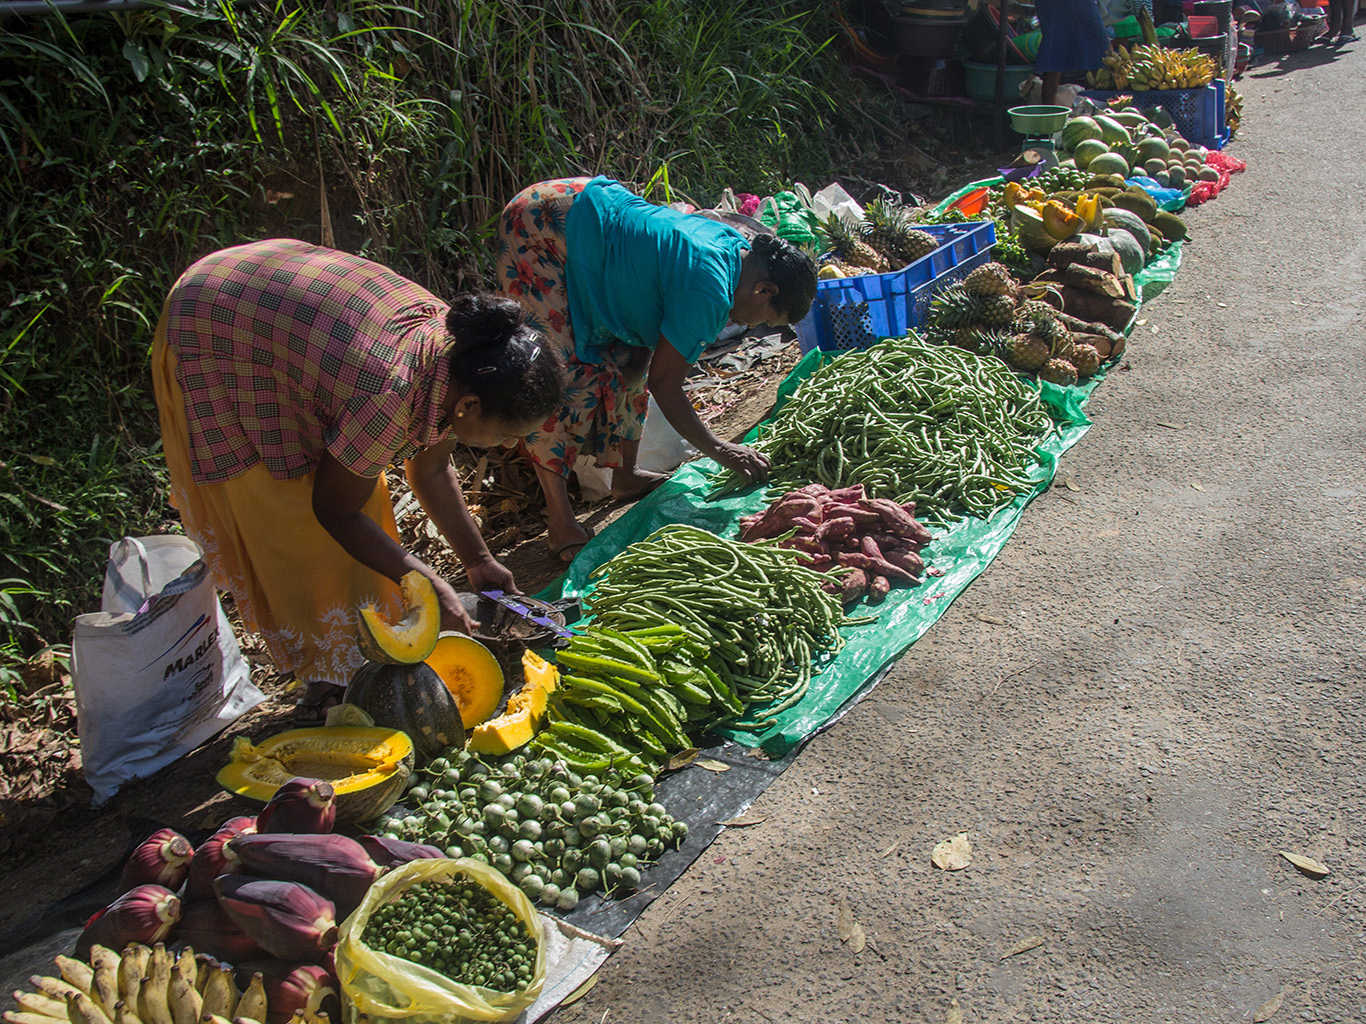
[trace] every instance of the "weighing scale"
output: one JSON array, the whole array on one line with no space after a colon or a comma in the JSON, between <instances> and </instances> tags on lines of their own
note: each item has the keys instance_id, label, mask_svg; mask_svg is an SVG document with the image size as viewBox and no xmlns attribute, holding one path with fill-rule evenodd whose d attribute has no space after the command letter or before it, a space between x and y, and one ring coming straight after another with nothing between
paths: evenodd
<instances>
[{"instance_id":1,"label":"weighing scale","mask_svg":"<svg viewBox=\"0 0 1366 1024\"><path fill-rule=\"evenodd\" d=\"M1013 129L1026 137L1021 148L1021 158L1024 162L1038 165L1043 172L1058 165L1055 136L1064 126L1071 112L1069 107L1046 105L1028 105L1008 109Z\"/></svg>"}]
</instances>

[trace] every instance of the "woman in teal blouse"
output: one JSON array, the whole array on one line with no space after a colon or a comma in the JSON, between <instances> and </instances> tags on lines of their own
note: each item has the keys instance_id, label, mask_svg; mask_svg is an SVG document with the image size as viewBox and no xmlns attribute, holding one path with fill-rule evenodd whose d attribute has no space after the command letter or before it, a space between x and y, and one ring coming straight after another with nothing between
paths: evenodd
<instances>
[{"instance_id":1,"label":"woman in teal blouse","mask_svg":"<svg viewBox=\"0 0 1366 1024\"><path fill-rule=\"evenodd\" d=\"M754 449L721 440L701 421L681 386L691 367L727 324L786 326L804 317L817 290L815 267L809 256L778 238L763 234L750 241L725 224L651 204L609 178L549 180L525 189L507 205L499 222L499 273L501 289L527 307L533 325L561 350L569 374L565 407L525 441L546 496L549 547L568 562L590 535L577 520L565 485L578 457L591 455L599 466L612 468L612 494L621 500L639 497L664 479L637 466L639 443L650 393L671 426L703 454L755 481L766 479L769 461Z\"/></svg>"}]
</instances>

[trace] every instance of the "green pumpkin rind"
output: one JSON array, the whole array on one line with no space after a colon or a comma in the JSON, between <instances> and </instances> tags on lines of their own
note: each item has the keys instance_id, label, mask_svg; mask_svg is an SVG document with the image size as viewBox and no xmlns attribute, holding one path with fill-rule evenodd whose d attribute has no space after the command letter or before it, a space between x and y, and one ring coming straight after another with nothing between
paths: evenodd
<instances>
[{"instance_id":1,"label":"green pumpkin rind","mask_svg":"<svg viewBox=\"0 0 1366 1024\"><path fill-rule=\"evenodd\" d=\"M417 760L420 765L452 747L462 747L465 742L465 731L459 708L440 676L424 663L401 665L367 663L354 674L345 692L344 702L355 705L370 715L378 726L404 731L412 741Z\"/></svg>"}]
</instances>

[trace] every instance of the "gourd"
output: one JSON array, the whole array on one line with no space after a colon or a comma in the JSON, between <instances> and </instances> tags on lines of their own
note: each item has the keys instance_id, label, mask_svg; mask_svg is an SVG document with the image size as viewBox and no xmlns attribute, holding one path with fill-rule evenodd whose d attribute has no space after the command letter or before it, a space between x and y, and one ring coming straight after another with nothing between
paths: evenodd
<instances>
[{"instance_id":1,"label":"gourd","mask_svg":"<svg viewBox=\"0 0 1366 1024\"><path fill-rule=\"evenodd\" d=\"M544 724L549 694L557 689L559 677L558 669L531 651L525 651L522 658L525 682L522 688L510 697L504 715L475 726L470 736L469 749L474 752L495 755L508 753L528 743Z\"/></svg>"},{"instance_id":2,"label":"gourd","mask_svg":"<svg viewBox=\"0 0 1366 1024\"><path fill-rule=\"evenodd\" d=\"M295 777L305 777L326 780L333 786L338 823L360 824L379 816L399 799L412 772L414 759L413 743L404 732L388 728L347 726L297 729L279 733L255 744L242 735L234 740L228 764L217 773L217 782L231 793L264 803L270 800L278 788Z\"/></svg>"},{"instance_id":3,"label":"gourd","mask_svg":"<svg viewBox=\"0 0 1366 1024\"><path fill-rule=\"evenodd\" d=\"M345 690L344 701L365 711L380 727L401 730L409 736L419 763L424 763L449 748L464 746L465 732L459 708L440 676L424 663L400 665L369 663L358 669Z\"/></svg>"},{"instance_id":4,"label":"gourd","mask_svg":"<svg viewBox=\"0 0 1366 1024\"><path fill-rule=\"evenodd\" d=\"M464 728L468 730L493 717L503 697L505 678L497 659L487 647L470 637L459 633L442 634L425 663L438 675L452 695L459 710Z\"/></svg>"},{"instance_id":5,"label":"gourd","mask_svg":"<svg viewBox=\"0 0 1366 1024\"><path fill-rule=\"evenodd\" d=\"M358 612L358 645L363 656L371 662L389 664L412 664L422 662L435 647L440 629L441 613L436 591L431 581L416 569L402 576L400 583L406 614L398 623L389 623L374 605L363 606Z\"/></svg>"}]
</instances>

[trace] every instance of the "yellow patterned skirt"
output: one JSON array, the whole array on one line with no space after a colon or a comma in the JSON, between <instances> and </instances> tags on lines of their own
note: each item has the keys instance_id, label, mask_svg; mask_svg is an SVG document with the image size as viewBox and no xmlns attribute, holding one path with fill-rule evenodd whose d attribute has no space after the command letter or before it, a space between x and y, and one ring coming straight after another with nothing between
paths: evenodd
<instances>
[{"instance_id":1,"label":"yellow patterned skirt","mask_svg":"<svg viewBox=\"0 0 1366 1024\"><path fill-rule=\"evenodd\" d=\"M304 682L324 681L344 685L364 662L356 642L356 607L373 602L393 618L402 611L398 585L359 563L321 526L312 510L313 473L287 480L275 480L259 462L245 473L219 484L197 484L192 477L185 404L176 375L177 357L167 344L164 311L153 342L152 368L164 450L171 478L171 504L179 511L186 534L201 546L217 587L231 593L246 629L261 635L278 670ZM363 511L397 541L398 535L386 481L381 475Z\"/></svg>"}]
</instances>

